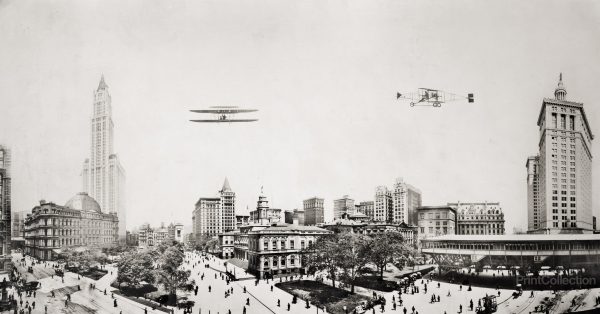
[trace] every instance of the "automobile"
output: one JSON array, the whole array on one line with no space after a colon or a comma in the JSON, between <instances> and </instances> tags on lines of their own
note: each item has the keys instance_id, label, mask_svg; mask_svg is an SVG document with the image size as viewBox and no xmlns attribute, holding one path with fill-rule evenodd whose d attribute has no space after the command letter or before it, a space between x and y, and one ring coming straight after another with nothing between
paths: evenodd
<instances>
[{"instance_id":1,"label":"automobile","mask_svg":"<svg viewBox=\"0 0 600 314\"><path fill-rule=\"evenodd\" d=\"M556 270L564 270L564 267L562 266L556 266Z\"/></svg>"},{"instance_id":2,"label":"automobile","mask_svg":"<svg viewBox=\"0 0 600 314\"><path fill-rule=\"evenodd\" d=\"M506 269L506 266L501 265L497 267L497 269L504 270Z\"/></svg>"},{"instance_id":3,"label":"automobile","mask_svg":"<svg viewBox=\"0 0 600 314\"><path fill-rule=\"evenodd\" d=\"M540 267L540 270L544 270L547 271L551 269L551 267L549 266L544 266Z\"/></svg>"},{"instance_id":4,"label":"automobile","mask_svg":"<svg viewBox=\"0 0 600 314\"><path fill-rule=\"evenodd\" d=\"M516 269L517 270L521 268L520 266L511 266L510 269Z\"/></svg>"},{"instance_id":5,"label":"automobile","mask_svg":"<svg viewBox=\"0 0 600 314\"><path fill-rule=\"evenodd\" d=\"M65 276L64 275L64 273L62 269L56 269L55 271L55 275L61 277Z\"/></svg>"},{"instance_id":6,"label":"automobile","mask_svg":"<svg viewBox=\"0 0 600 314\"><path fill-rule=\"evenodd\" d=\"M490 265L487 265L483 266L483 269L491 269L491 266Z\"/></svg>"},{"instance_id":7,"label":"automobile","mask_svg":"<svg viewBox=\"0 0 600 314\"><path fill-rule=\"evenodd\" d=\"M33 273L33 269L30 265L27 270L29 273Z\"/></svg>"}]
</instances>

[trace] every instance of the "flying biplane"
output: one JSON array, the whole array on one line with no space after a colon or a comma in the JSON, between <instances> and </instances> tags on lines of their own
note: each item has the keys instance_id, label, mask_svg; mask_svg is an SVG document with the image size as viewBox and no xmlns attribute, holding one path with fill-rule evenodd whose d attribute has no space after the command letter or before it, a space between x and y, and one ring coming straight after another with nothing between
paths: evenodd
<instances>
[{"instance_id":1,"label":"flying biplane","mask_svg":"<svg viewBox=\"0 0 600 314\"><path fill-rule=\"evenodd\" d=\"M206 123L213 123L236 122L251 122L258 121L258 119L232 119L231 116L233 114L255 112L259 110L253 109L240 109L235 106L213 106L208 109L192 110L189 111L196 113L206 113L213 114L217 115L216 119L189 120L193 122Z\"/></svg>"},{"instance_id":2,"label":"flying biplane","mask_svg":"<svg viewBox=\"0 0 600 314\"><path fill-rule=\"evenodd\" d=\"M397 94L397 99L406 99L410 100L410 107L419 106L425 106L440 107L444 103L466 99L470 103L474 103L474 97L472 93L467 94L467 96L462 96L440 90L433 89L427 88L419 88L417 92L414 92L403 94L399 92Z\"/></svg>"}]
</instances>

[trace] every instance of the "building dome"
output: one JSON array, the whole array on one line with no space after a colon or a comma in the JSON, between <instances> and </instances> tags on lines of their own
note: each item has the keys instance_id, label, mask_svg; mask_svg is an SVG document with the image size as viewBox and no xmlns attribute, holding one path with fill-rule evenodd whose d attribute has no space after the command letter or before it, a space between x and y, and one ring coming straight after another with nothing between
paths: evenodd
<instances>
[{"instance_id":1,"label":"building dome","mask_svg":"<svg viewBox=\"0 0 600 314\"><path fill-rule=\"evenodd\" d=\"M87 211L92 211L101 212L100 206L95 199L91 197L85 192L80 192L70 199L64 206L69 208L78 210Z\"/></svg>"}]
</instances>

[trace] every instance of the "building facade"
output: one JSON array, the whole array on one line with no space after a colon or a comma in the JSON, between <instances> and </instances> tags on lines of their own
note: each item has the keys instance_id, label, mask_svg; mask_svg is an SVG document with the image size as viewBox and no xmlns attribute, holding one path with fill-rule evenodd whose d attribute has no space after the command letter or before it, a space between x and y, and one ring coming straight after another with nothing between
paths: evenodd
<instances>
[{"instance_id":1,"label":"building facade","mask_svg":"<svg viewBox=\"0 0 600 314\"><path fill-rule=\"evenodd\" d=\"M417 245L418 235L417 226L410 226L404 223L393 223L369 221L362 221L344 218L325 224L322 228L335 232L346 232L359 234L372 235L380 234L388 232L397 232L401 234L405 242L410 244L411 246L416 247Z\"/></svg>"},{"instance_id":2,"label":"building facade","mask_svg":"<svg viewBox=\"0 0 600 314\"><path fill-rule=\"evenodd\" d=\"M455 203L446 204L456 210L456 234L494 235L500 235L505 233L504 222L505 224L504 215L501 207L498 202L492 203L485 202L479 203Z\"/></svg>"},{"instance_id":3,"label":"building facade","mask_svg":"<svg viewBox=\"0 0 600 314\"><path fill-rule=\"evenodd\" d=\"M192 219L193 225L193 232L196 239L199 239L203 236L207 236L211 237L223 232L220 206L221 202L220 198L200 198L195 205L195 208Z\"/></svg>"},{"instance_id":4,"label":"building facade","mask_svg":"<svg viewBox=\"0 0 600 314\"><path fill-rule=\"evenodd\" d=\"M417 209L419 219L418 222L418 226L419 238L422 239L444 235L455 234L456 230L456 210L449 206L422 206Z\"/></svg>"},{"instance_id":5,"label":"building facade","mask_svg":"<svg viewBox=\"0 0 600 314\"><path fill-rule=\"evenodd\" d=\"M421 191L406 182L401 178L397 178L394 185L393 192L393 210L392 221L398 223L403 222L410 225L417 225L418 221L417 208L421 206Z\"/></svg>"},{"instance_id":6,"label":"building facade","mask_svg":"<svg viewBox=\"0 0 600 314\"><path fill-rule=\"evenodd\" d=\"M235 205L236 201L235 195L230 186L226 177L224 183L219 193L218 197L202 197L197 201L193 212L192 223L193 233L196 240L200 239L205 236L212 237L224 232L233 231L236 227Z\"/></svg>"},{"instance_id":7,"label":"building facade","mask_svg":"<svg viewBox=\"0 0 600 314\"><path fill-rule=\"evenodd\" d=\"M82 178L83 191L97 201L102 211L106 213L116 213L119 219L119 237L122 242L125 242L126 232L125 182L125 171L121 165L118 157L114 152L114 125L112 119L112 100L103 76L102 75L98 88L94 91L93 112L91 120L91 129L90 158L85 160L83 165Z\"/></svg>"},{"instance_id":8,"label":"building facade","mask_svg":"<svg viewBox=\"0 0 600 314\"><path fill-rule=\"evenodd\" d=\"M12 269L11 246L11 228L12 224L11 211L11 152L7 147L0 145L0 225L0 274L10 273Z\"/></svg>"},{"instance_id":9,"label":"building facade","mask_svg":"<svg viewBox=\"0 0 600 314\"><path fill-rule=\"evenodd\" d=\"M11 237L13 238L24 237L24 222L27 214L26 211L17 211L12 213L12 220Z\"/></svg>"},{"instance_id":10,"label":"building facade","mask_svg":"<svg viewBox=\"0 0 600 314\"><path fill-rule=\"evenodd\" d=\"M25 220L25 254L44 260L55 260L63 249L77 247L94 247L98 248L115 246L118 242L118 218L116 213L103 213L98 203L85 193L78 193L63 206L60 206L50 202L40 201L40 205L34 207L31 214Z\"/></svg>"},{"instance_id":11,"label":"building facade","mask_svg":"<svg viewBox=\"0 0 600 314\"><path fill-rule=\"evenodd\" d=\"M363 202L360 202L358 206L357 207L357 211L367 216L369 219L374 220L374 210L375 206L374 205L374 201L367 201Z\"/></svg>"},{"instance_id":12,"label":"building facade","mask_svg":"<svg viewBox=\"0 0 600 314\"><path fill-rule=\"evenodd\" d=\"M527 170L527 183L528 215L528 230L536 230L540 228L540 204L539 167L539 156L530 156L527 160L526 166Z\"/></svg>"},{"instance_id":13,"label":"building facade","mask_svg":"<svg viewBox=\"0 0 600 314\"><path fill-rule=\"evenodd\" d=\"M355 210L355 206L354 199L350 199L348 195L344 195L341 199L334 200L333 208L334 210L334 220L337 219L341 218L342 214L346 213L349 214L353 214Z\"/></svg>"},{"instance_id":14,"label":"building facade","mask_svg":"<svg viewBox=\"0 0 600 314\"><path fill-rule=\"evenodd\" d=\"M534 176L529 181L538 182L537 201L535 193L528 194L529 217L537 217L537 229L532 223L532 228L527 232L540 233L580 233L593 231L592 197L592 142L594 138L584 110L583 104L566 100L566 89L563 83L561 74L554 95L554 99L548 98L543 99L541 108L537 123L539 130L539 153L534 158L535 162L530 162L531 156L527 161L528 175Z\"/></svg>"},{"instance_id":15,"label":"building facade","mask_svg":"<svg viewBox=\"0 0 600 314\"><path fill-rule=\"evenodd\" d=\"M248 225L250 221L250 215L238 214L235 215L236 223L236 229L238 229L243 226Z\"/></svg>"},{"instance_id":16,"label":"building facade","mask_svg":"<svg viewBox=\"0 0 600 314\"><path fill-rule=\"evenodd\" d=\"M305 211L297 209L292 210L294 211L287 211L287 209L284 213L284 222L287 224L292 224L305 225Z\"/></svg>"},{"instance_id":17,"label":"building facade","mask_svg":"<svg viewBox=\"0 0 600 314\"><path fill-rule=\"evenodd\" d=\"M224 232L233 231L236 227L235 213L236 199L235 192L233 192L230 186L227 178L226 177L222 189L218 192L220 193L221 205L222 228Z\"/></svg>"},{"instance_id":18,"label":"building facade","mask_svg":"<svg viewBox=\"0 0 600 314\"><path fill-rule=\"evenodd\" d=\"M309 246L321 236L332 232L315 226L284 225L275 225L269 226L263 229L250 231L248 233L248 272L256 274L258 278L268 278L278 274L299 273L305 273L306 267L303 262L301 250Z\"/></svg>"},{"instance_id":19,"label":"building facade","mask_svg":"<svg viewBox=\"0 0 600 314\"><path fill-rule=\"evenodd\" d=\"M379 186L376 188L375 197L373 215L373 221L393 222L393 201L392 192L385 186Z\"/></svg>"},{"instance_id":20,"label":"building facade","mask_svg":"<svg viewBox=\"0 0 600 314\"><path fill-rule=\"evenodd\" d=\"M305 218L304 225L315 225L319 224L324 223L324 199L316 197L312 197L303 201L303 207L305 214Z\"/></svg>"},{"instance_id":21,"label":"building facade","mask_svg":"<svg viewBox=\"0 0 600 314\"><path fill-rule=\"evenodd\" d=\"M184 242L184 227L182 223L170 223L168 227L167 226L168 232L168 238L175 241L182 243Z\"/></svg>"}]
</instances>

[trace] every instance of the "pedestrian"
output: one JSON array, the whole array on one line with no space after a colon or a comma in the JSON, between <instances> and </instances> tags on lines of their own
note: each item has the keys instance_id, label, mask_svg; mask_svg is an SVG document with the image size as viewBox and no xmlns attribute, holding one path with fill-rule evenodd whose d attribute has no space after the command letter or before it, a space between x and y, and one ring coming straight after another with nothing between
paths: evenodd
<instances>
[{"instance_id":1,"label":"pedestrian","mask_svg":"<svg viewBox=\"0 0 600 314\"><path fill-rule=\"evenodd\" d=\"M117 301L118 300L114 299L114 307L117 307Z\"/></svg>"},{"instance_id":2,"label":"pedestrian","mask_svg":"<svg viewBox=\"0 0 600 314\"><path fill-rule=\"evenodd\" d=\"M277 306L280 307L280 299L278 299L277 302Z\"/></svg>"},{"instance_id":3,"label":"pedestrian","mask_svg":"<svg viewBox=\"0 0 600 314\"><path fill-rule=\"evenodd\" d=\"M247 298L246 303L247 307L248 306L250 305L250 301L249 298Z\"/></svg>"},{"instance_id":4,"label":"pedestrian","mask_svg":"<svg viewBox=\"0 0 600 314\"><path fill-rule=\"evenodd\" d=\"M287 306L287 311L290 311L290 303L288 303Z\"/></svg>"}]
</instances>

